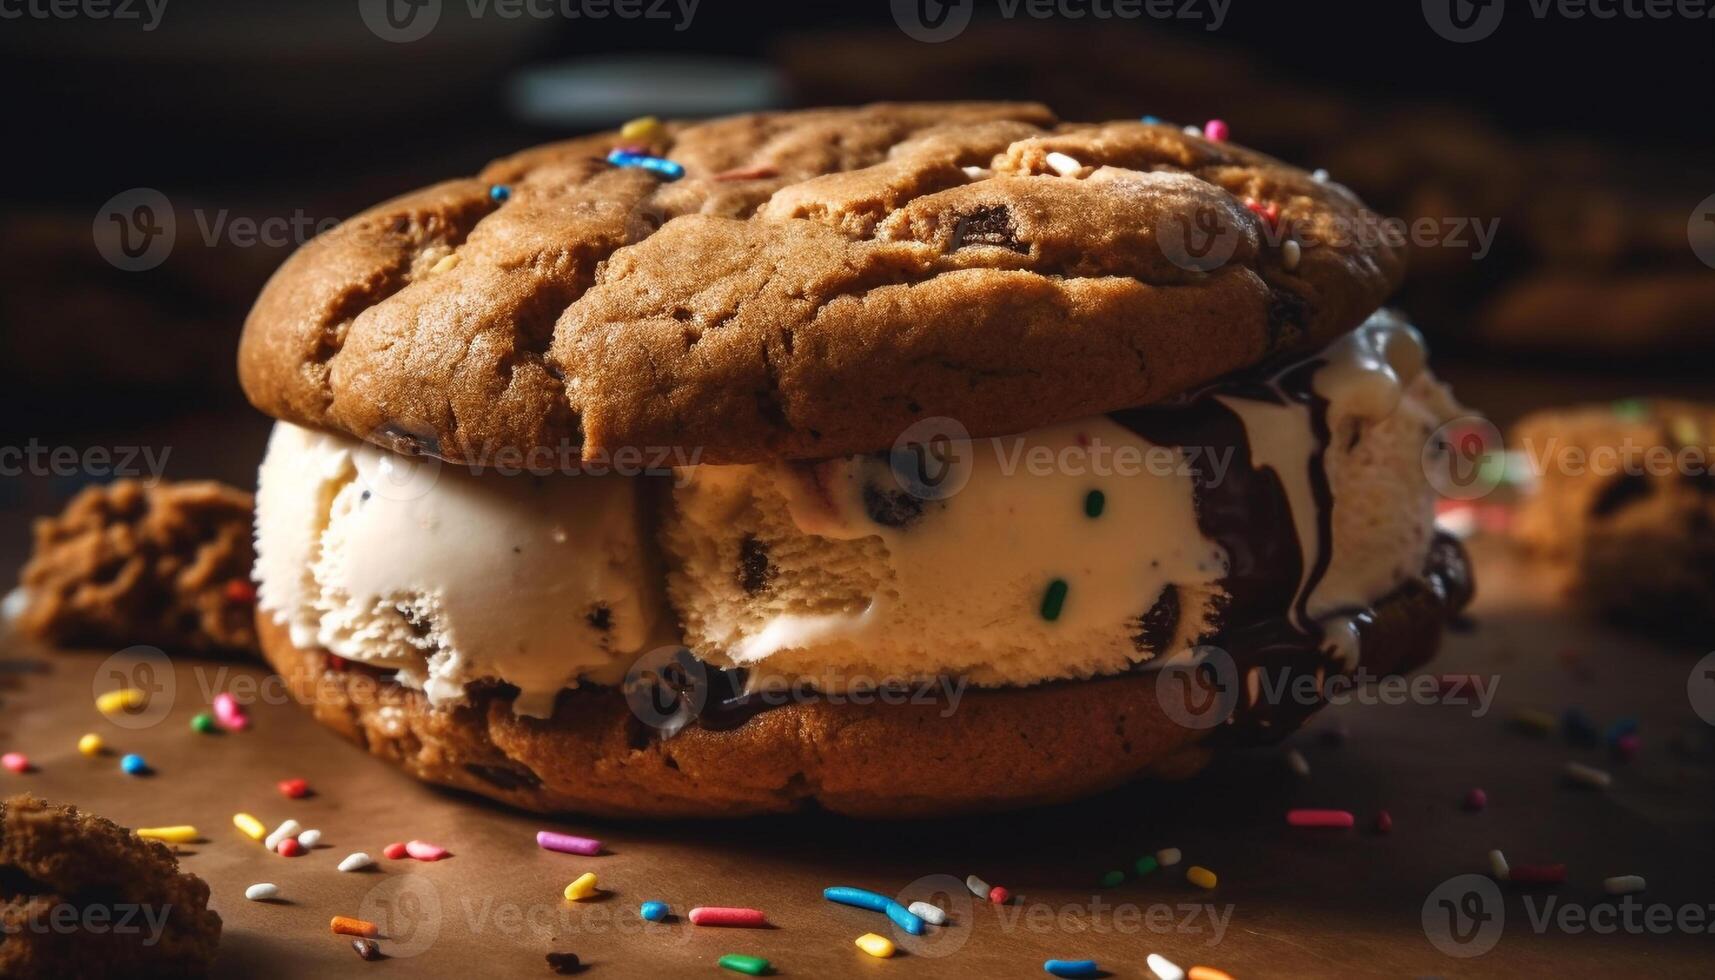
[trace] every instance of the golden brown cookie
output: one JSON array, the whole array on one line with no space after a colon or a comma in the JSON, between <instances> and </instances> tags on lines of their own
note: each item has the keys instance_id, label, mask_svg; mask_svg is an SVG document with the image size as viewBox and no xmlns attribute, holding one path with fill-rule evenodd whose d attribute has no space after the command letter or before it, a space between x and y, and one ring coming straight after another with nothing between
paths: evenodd
<instances>
[{"instance_id":1,"label":"golden brown cookie","mask_svg":"<svg viewBox=\"0 0 1715 980\"><path fill-rule=\"evenodd\" d=\"M219 915L208 909L209 887L195 875L179 872L177 860L164 844L143 839L106 819L21 794L0 804L0 977L17 978L177 977L205 975L215 954L222 925Z\"/></svg>"},{"instance_id":2,"label":"golden brown cookie","mask_svg":"<svg viewBox=\"0 0 1715 980\"><path fill-rule=\"evenodd\" d=\"M914 420L950 415L981 437L1156 401L1279 352L1323 344L1367 318L1401 280L1402 251L1369 234L1370 218L1349 191L1242 147L1143 122L1062 123L1036 104L928 103L751 115L665 126L638 148L684 169L675 181L603 158L621 138L609 133L542 147L494 162L477 177L439 184L375 207L306 245L278 270L248 319L240 353L241 380L257 408L284 420L463 462L491 460L498 451L569 446L591 460L628 448L678 447L712 463L834 456L886 448Z\"/></svg>"},{"instance_id":3,"label":"golden brown cookie","mask_svg":"<svg viewBox=\"0 0 1715 980\"><path fill-rule=\"evenodd\" d=\"M1121 784L1140 775L1181 776L1197 771L1226 732L1203 707L1188 715L1167 709L1176 690L1163 693L1161 674L1145 672L1028 687L961 689L956 699L939 687L881 704L797 698L764 710L711 713L670 725L650 708L636 710L616 688L585 687L562 692L550 719L517 717L505 688L473 686L467 703L451 709L430 708L422 694L320 650L295 647L284 628L264 614L257 618L264 655L322 723L423 780L472 791L532 811L659 817L739 816L816 807L861 817L907 817L992 810L1069 800ZM1438 645L1442 628L1471 599L1468 560L1455 541L1440 539L1424 575L1380 602L1365 627L1364 668L1373 674L1401 673L1427 661ZM1242 686L1235 674L1222 679L1236 699ZM1287 714L1315 706L1271 705ZM1249 661L1235 650L1240 672Z\"/></svg>"},{"instance_id":4,"label":"golden brown cookie","mask_svg":"<svg viewBox=\"0 0 1715 980\"><path fill-rule=\"evenodd\" d=\"M1658 631L1697 634L1715 624L1715 406L1667 400L1634 400L1610 405L1591 405L1541 412L1521 421L1513 436L1513 448L1523 452L1538 485L1522 504L1513 527L1517 539L1562 570L1572 596L1589 606Z\"/></svg>"},{"instance_id":5,"label":"golden brown cookie","mask_svg":"<svg viewBox=\"0 0 1715 980\"><path fill-rule=\"evenodd\" d=\"M70 645L152 645L175 651L236 654L254 652L254 590L249 582L254 555L251 494L214 482L146 483L124 480L82 490L60 515L36 521L35 551L20 576L25 603L16 622L24 633L51 643Z\"/></svg>"}]
</instances>

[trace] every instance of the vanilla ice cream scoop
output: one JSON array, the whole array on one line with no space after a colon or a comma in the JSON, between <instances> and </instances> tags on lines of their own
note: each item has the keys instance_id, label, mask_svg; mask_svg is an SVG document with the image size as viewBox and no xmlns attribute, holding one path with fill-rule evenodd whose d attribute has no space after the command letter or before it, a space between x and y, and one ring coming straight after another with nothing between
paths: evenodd
<instances>
[{"instance_id":1,"label":"vanilla ice cream scoop","mask_svg":"<svg viewBox=\"0 0 1715 980\"><path fill-rule=\"evenodd\" d=\"M549 714L558 691L585 681L617 683L636 653L650 648L666 621L658 572L647 556L638 478L612 475L476 473L432 459L401 457L363 442L278 423L260 471L257 507L259 605L289 627L294 644L319 646L348 659L395 670L405 683L422 689L437 704L460 700L471 681L496 680L519 687L516 711L537 716Z\"/></svg>"}]
</instances>

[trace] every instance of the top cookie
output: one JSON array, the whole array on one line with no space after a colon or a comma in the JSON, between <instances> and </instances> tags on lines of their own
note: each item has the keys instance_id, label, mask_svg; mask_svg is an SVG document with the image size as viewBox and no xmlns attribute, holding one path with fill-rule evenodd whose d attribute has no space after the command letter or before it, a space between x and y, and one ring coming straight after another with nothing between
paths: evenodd
<instances>
[{"instance_id":1,"label":"top cookie","mask_svg":"<svg viewBox=\"0 0 1715 980\"><path fill-rule=\"evenodd\" d=\"M948 415L981 437L1156 401L1279 352L1321 344L1362 322L1399 283L1404 258L1350 192L1258 153L1157 123L1063 123L1034 103L925 103L759 114L661 126L641 137L601 134L535 148L490 164L478 177L441 183L376 206L305 245L276 272L248 318L240 350L240 379L256 407L288 421L461 462L505 462L504 453L548 449L574 460L610 460L618 450L679 450L711 464L838 456L887 448L915 420ZM678 180L605 159L620 142L684 168Z\"/></svg>"}]
</instances>

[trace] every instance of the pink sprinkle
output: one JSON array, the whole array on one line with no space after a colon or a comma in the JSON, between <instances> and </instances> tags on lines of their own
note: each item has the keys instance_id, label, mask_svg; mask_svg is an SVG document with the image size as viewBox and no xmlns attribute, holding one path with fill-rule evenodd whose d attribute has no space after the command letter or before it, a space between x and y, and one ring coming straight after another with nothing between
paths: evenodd
<instances>
[{"instance_id":1,"label":"pink sprinkle","mask_svg":"<svg viewBox=\"0 0 1715 980\"><path fill-rule=\"evenodd\" d=\"M1220 119L1211 119L1204 125L1204 137L1215 142L1225 142L1229 136L1229 128L1227 123Z\"/></svg>"},{"instance_id":2,"label":"pink sprinkle","mask_svg":"<svg viewBox=\"0 0 1715 980\"><path fill-rule=\"evenodd\" d=\"M1564 864L1552 864L1548 865L1535 865L1513 866L1509 869L1508 880L1516 884L1563 884L1566 878L1566 869Z\"/></svg>"},{"instance_id":3,"label":"pink sprinkle","mask_svg":"<svg viewBox=\"0 0 1715 980\"><path fill-rule=\"evenodd\" d=\"M1376 832L1382 834L1390 833L1393 826L1393 820L1389 811L1384 809L1377 812L1374 822L1374 827Z\"/></svg>"},{"instance_id":4,"label":"pink sprinkle","mask_svg":"<svg viewBox=\"0 0 1715 980\"><path fill-rule=\"evenodd\" d=\"M598 840L543 830L538 832L536 840L540 848L558 852L592 856L599 855L605 845Z\"/></svg>"},{"instance_id":5,"label":"pink sprinkle","mask_svg":"<svg viewBox=\"0 0 1715 980\"><path fill-rule=\"evenodd\" d=\"M1287 811L1286 818L1288 824L1295 827L1334 828L1352 828L1356 820L1350 811L1318 809L1295 809Z\"/></svg>"},{"instance_id":6,"label":"pink sprinkle","mask_svg":"<svg viewBox=\"0 0 1715 980\"><path fill-rule=\"evenodd\" d=\"M1486 792L1480 788L1474 788L1469 790L1464 799L1465 808L1472 811L1480 811L1485 809L1488 801Z\"/></svg>"},{"instance_id":7,"label":"pink sprinkle","mask_svg":"<svg viewBox=\"0 0 1715 980\"><path fill-rule=\"evenodd\" d=\"M1621 759L1628 761L1635 757L1641 746L1641 736L1636 733L1629 733L1617 739L1615 745L1615 750Z\"/></svg>"},{"instance_id":8,"label":"pink sprinkle","mask_svg":"<svg viewBox=\"0 0 1715 980\"><path fill-rule=\"evenodd\" d=\"M1004 905L1011 899L1011 893L1005 887L996 885L991 889L988 896L990 903L998 905Z\"/></svg>"},{"instance_id":9,"label":"pink sprinkle","mask_svg":"<svg viewBox=\"0 0 1715 980\"><path fill-rule=\"evenodd\" d=\"M10 752L0 755L0 765L12 772L21 774L26 773L31 769L31 765L27 757L21 753L15 752Z\"/></svg>"},{"instance_id":10,"label":"pink sprinkle","mask_svg":"<svg viewBox=\"0 0 1715 980\"><path fill-rule=\"evenodd\" d=\"M301 855L305 851L297 839L292 837L287 837L278 843L276 849L279 854L286 857L293 857Z\"/></svg>"},{"instance_id":11,"label":"pink sprinkle","mask_svg":"<svg viewBox=\"0 0 1715 980\"><path fill-rule=\"evenodd\" d=\"M215 696L213 703L213 712L223 728L233 731L243 731L249 727L249 719L232 694L224 692Z\"/></svg>"},{"instance_id":12,"label":"pink sprinkle","mask_svg":"<svg viewBox=\"0 0 1715 980\"><path fill-rule=\"evenodd\" d=\"M688 913L688 919L693 925L708 926L752 928L761 928L767 925L765 914L759 910L748 908L720 907L694 907Z\"/></svg>"},{"instance_id":13,"label":"pink sprinkle","mask_svg":"<svg viewBox=\"0 0 1715 980\"><path fill-rule=\"evenodd\" d=\"M437 861L449 856L450 852L445 849L434 844L419 840L412 840L404 845L405 852L412 858L423 861Z\"/></svg>"},{"instance_id":14,"label":"pink sprinkle","mask_svg":"<svg viewBox=\"0 0 1715 980\"><path fill-rule=\"evenodd\" d=\"M400 842L396 842L388 845L383 849L383 853L386 858L395 860L400 859L406 856L408 851L407 844Z\"/></svg>"}]
</instances>

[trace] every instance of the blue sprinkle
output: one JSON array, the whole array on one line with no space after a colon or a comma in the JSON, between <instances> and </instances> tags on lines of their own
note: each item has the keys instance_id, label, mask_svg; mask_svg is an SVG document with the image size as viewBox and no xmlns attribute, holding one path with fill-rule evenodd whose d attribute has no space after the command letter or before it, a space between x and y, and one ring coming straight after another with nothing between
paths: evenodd
<instances>
[{"instance_id":1,"label":"blue sprinkle","mask_svg":"<svg viewBox=\"0 0 1715 980\"><path fill-rule=\"evenodd\" d=\"M896 925L910 935L919 936L923 934L925 926L923 920L917 915L895 901L889 901L884 909L885 914Z\"/></svg>"},{"instance_id":2,"label":"blue sprinkle","mask_svg":"<svg viewBox=\"0 0 1715 980\"><path fill-rule=\"evenodd\" d=\"M143 757L137 754L126 754L121 758L120 765L123 772L132 775L139 775L146 774L149 769Z\"/></svg>"},{"instance_id":3,"label":"blue sprinkle","mask_svg":"<svg viewBox=\"0 0 1715 980\"><path fill-rule=\"evenodd\" d=\"M1161 124L1162 120L1160 118L1153 115L1143 115L1140 121L1145 124Z\"/></svg>"},{"instance_id":4,"label":"blue sprinkle","mask_svg":"<svg viewBox=\"0 0 1715 980\"><path fill-rule=\"evenodd\" d=\"M1044 970L1057 977L1070 978L1084 978L1097 976L1099 971L1096 962L1092 960L1069 960L1050 959L1044 962Z\"/></svg>"},{"instance_id":5,"label":"blue sprinkle","mask_svg":"<svg viewBox=\"0 0 1715 980\"><path fill-rule=\"evenodd\" d=\"M669 910L666 903L655 901L650 901L642 904L640 911L642 918L651 922L659 922L666 918Z\"/></svg>"},{"instance_id":6,"label":"blue sprinkle","mask_svg":"<svg viewBox=\"0 0 1715 980\"><path fill-rule=\"evenodd\" d=\"M510 188L506 185L501 184L491 185L489 192L489 196L491 200L497 203L504 202L509 199L511 192Z\"/></svg>"},{"instance_id":7,"label":"blue sprinkle","mask_svg":"<svg viewBox=\"0 0 1715 980\"><path fill-rule=\"evenodd\" d=\"M889 904L893 904L891 899L878 893L858 888L846 886L832 886L824 889L823 895L826 900L878 912L885 912Z\"/></svg>"},{"instance_id":8,"label":"blue sprinkle","mask_svg":"<svg viewBox=\"0 0 1715 980\"><path fill-rule=\"evenodd\" d=\"M1625 717L1613 723L1605 732L1605 742L1610 745L1616 745L1623 736L1637 733L1640 724L1635 717Z\"/></svg>"},{"instance_id":9,"label":"blue sprinkle","mask_svg":"<svg viewBox=\"0 0 1715 980\"><path fill-rule=\"evenodd\" d=\"M682 165L667 159L623 151L616 149L608 154L606 159L611 164L622 167L634 167L648 170L668 180L677 180L684 176L684 169Z\"/></svg>"}]
</instances>

